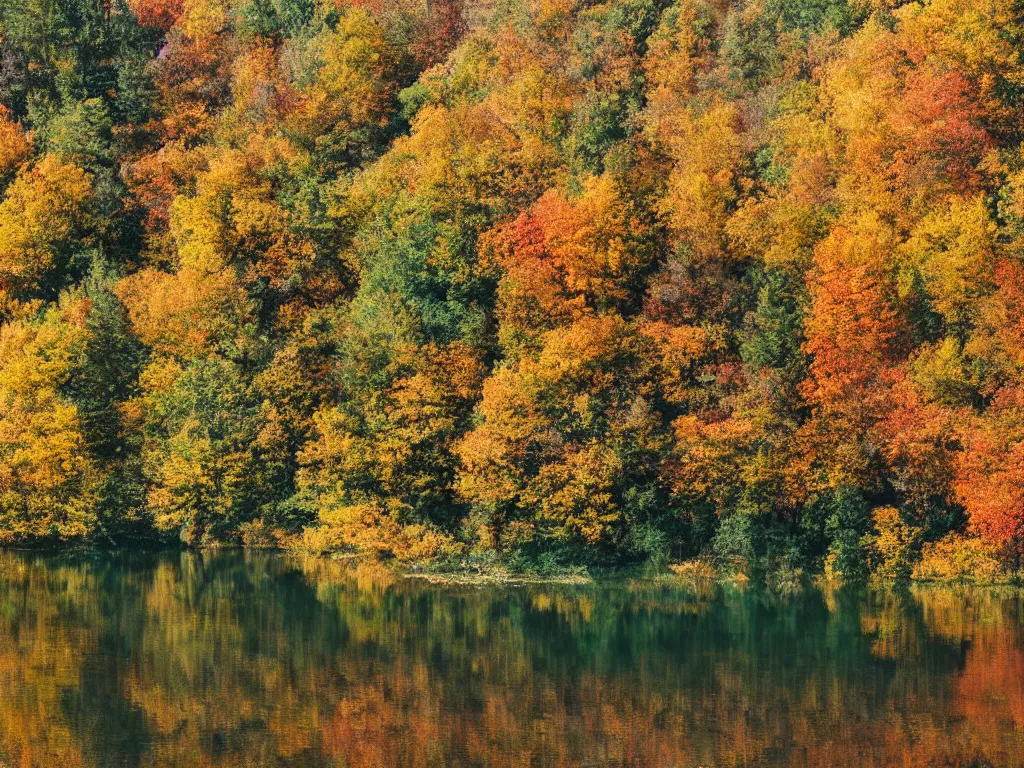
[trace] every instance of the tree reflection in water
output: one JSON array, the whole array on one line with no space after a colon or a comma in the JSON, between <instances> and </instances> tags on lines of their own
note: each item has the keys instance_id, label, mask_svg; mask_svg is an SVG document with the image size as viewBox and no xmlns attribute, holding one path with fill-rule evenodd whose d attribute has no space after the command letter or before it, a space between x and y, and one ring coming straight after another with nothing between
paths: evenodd
<instances>
[{"instance_id":1,"label":"tree reflection in water","mask_svg":"<svg viewBox=\"0 0 1024 768\"><path fill-rule=\"evenodd\" d=\"M0 760L13 766L575 766L929 766L1012 765L1024 763L1024 644L1021 596L996 590L917 588L907 592L808 591L783 597L758 588L709 587L701 591L665 582L624 581L585 586L437 587L399 578L386 568L240 552L54 557L0 553Z\"/></svg>"}]
</instances>

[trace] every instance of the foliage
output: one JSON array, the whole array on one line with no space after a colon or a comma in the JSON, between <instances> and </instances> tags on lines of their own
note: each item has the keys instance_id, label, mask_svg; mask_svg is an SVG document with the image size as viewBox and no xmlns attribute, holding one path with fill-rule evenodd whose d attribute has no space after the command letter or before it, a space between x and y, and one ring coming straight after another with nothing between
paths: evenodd
<instances>
[{"instance_id":1,"label":"foliage","mask_svg":"<svg viewBox=\"0 0 1024 768\"><path fill-rule=\"evenodd\" d=\"M914 578L923 580L944 581L966 580L986 584L997 583L1006 575L999 561L998 552L978 538L951 533L938 541L926 544L923 549L921 559L915 566L913 572Z\"/></svg>"},{"instance_id":2,"label":"foliage","mask_svg":"<svg viewBox=\"0 0 1024 768\"><path fill-rule=\"evenodd\" d=\"M84 301L64 302L36 320L10 322L0 335L0 451L0 520L3 542L14 543L85 540L98 534L97 502L99 470L88 449L78 406L61 392L71 378L82 354L86 337Z\"/></svg>"},{"instance_id":3,"label":"foliage","mask_svg":"<svg viewBox=\"0 0 1024 768\"><path fill-rule=\"evenodd\" d=\"M930 0L902 5L800 0L731 4L686 0L464 4L459 0L174 0L0 4L0 318L3 329L3 540L23 543L148 537L369 552L402 558L489 557L548 566L701 560L724 570L909 575L923 556L934 573L948 542L981 542L1009 566L1024 554L1024 268L1021 10L1008 0Z\"/></svg>"}]
</instances>

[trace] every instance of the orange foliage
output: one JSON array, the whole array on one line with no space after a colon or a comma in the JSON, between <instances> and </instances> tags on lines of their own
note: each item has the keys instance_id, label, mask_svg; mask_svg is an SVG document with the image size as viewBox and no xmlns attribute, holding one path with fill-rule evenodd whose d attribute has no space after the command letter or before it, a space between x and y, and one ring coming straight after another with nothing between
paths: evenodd
<instances>
[{"instance_id":1,"label":"orange foliage","mask_svg":"<svg viewBox=\"0 0 1024 768\"><path fill-rule=\"evenodd\" d=\"M12 119L9 111L0 104L0 178L13 174L18 168L29 156L31 148L28 138L19 123Z\"/></svg>"},{"instance_id":2,"label":"orange foliage","mask_svg":"<svg viewBox=\"0 0 1024 768\"><path fill-rule=\"evenodd\" d=\"M580 197L573 200L554 190L549 190L529 210L514 221L488 233L484 240L484 249L503 271L499 292L498 316L502 326L503 341L511 348L520 340L579 318L586 314L627 308L645 274L654 264L656 252L651 244L643 241L644 224L624 199L611 178L604 176L588 180Z\"/></svg>"},{"instance_id":3,"label":"orange foliage","mask_svg":"<svg viewBox=\"0 0 1024 768\"><path fill-rule=\"evenodd\" d=\"M960 457L956 487L957 494L970 516L972 525L988 543L1019 551L1024 531L1024 395L1019 388L1013 387L1000 392L990 412L968 433L966 449Z\"/></svg>"},{"instance_id":4,"label":"orange foliage","mask_svg":"<svg viewBox=\"0 0 1024 768\"><path fill-rule=\"evenodd\" d=\"M185 0L129 0L128 4L141 25L167 31L174 25L184 10Z\"/></svg>"},{"instance_id":5,"label":"orange foliage","mask_svg":"<svg viewBox=\"0 0 1024 768\"><path fill-rule=\"evenodd\" d=\"M808 279L812 300L811 312L806 322L807 352L813 356L811 367L812 379L807 386L808 396L824 408L844 413L858 423L877 418L888 407L890 388L900 378L895 366L899 358L902 326L886 282L885 263L891 235L878 219L870 217L846 226L837 226L816 251L816 267Z\"/></svg>"},{"instance_id":6,"label":"orange foliage","mask_svg":"<svg viewBox=\"0 0 1024 768\"><path fill-rule=\"evenodd\" d=\"M118 295L126 306L134 327L141 340L155 350L185 358L202 356L214 343L239 337L251 311L246 295L237 283L232 269L226 269L210 273L191 267L186 267L173 275L150 270L144 270L124 279L117 287Z\"/></svg>"}]
</instances>

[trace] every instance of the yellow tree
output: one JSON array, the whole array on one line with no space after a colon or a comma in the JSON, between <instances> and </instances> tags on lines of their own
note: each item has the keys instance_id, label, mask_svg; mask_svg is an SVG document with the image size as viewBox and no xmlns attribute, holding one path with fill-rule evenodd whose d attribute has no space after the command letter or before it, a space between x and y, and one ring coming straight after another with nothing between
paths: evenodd
<instances>
[{"instance_id":1,"label":"yellow tree","mask_svg":"<svg viewBox=\"0 0 1024 768\"><path fill-rule=\"evenodd\" d=\"M60 393L83 353L87 332L84 325L87 308L84 301L66 302L48 311L44 317L35 321L17 321L6 325L0 333L0 540L10 542L81 539L93 534L98 524L95 509L99 475L86 449L77 407Z\"/></svg>"},{"instance_id":2,"label":"yellow tree","mask_svg":"<svg viewBox=\"0 0 1024 768\"><path fill-rule=\"evenodd\" d=\"M81 247L80 239L88 223L87 204L92 192L90 177L84 170L53 155L44 155L34 166L23 168L8 188L0 208L0 302L8 306L12 301L57 291L67 276L59 272L64 269L76 246Z\"/></svg>"},{"instance_id":3,"label":"yellow tree","mask_svg":"<svg viewBox=\"0 0 1024 768\"><path fill-rule=\"evenodd\" d=\"M480 423L458 446L463 465L459 480L462 493L474 506L473 525L482 545L510 549L535 538L560 546L591 546L595 552L610 545L625 545L624 538L652 525L654 515L671 516L660 478L662 453L667 447L667 426L655 406L660 396L652 370L653 340L616 314L584 318L543 335L540 352L499 368L485 383L479 410Z\"/></svg>"}]
</instances>

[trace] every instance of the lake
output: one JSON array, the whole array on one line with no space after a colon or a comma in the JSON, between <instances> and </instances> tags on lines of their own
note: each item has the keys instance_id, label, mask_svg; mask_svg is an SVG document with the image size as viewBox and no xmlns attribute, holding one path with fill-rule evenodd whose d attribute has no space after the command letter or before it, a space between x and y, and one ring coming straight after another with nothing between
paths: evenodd
<instances>
[{"instance_id":1,"label":"lake","mask_svg":"<svg viewBox=\"0 0 1024 768\"><path fill-rule=\"evenodd\" d=\"M590 585L438 586L400 577L383 567L233 551L218 553L46 556L0 551L0 765L26 766L446 766L1024 766L1024 601L1015 591L917 587L908 591L806 590L784 596L751 586L688 587L665 580L618 580Z\"/></svg>"}]
</instances>

